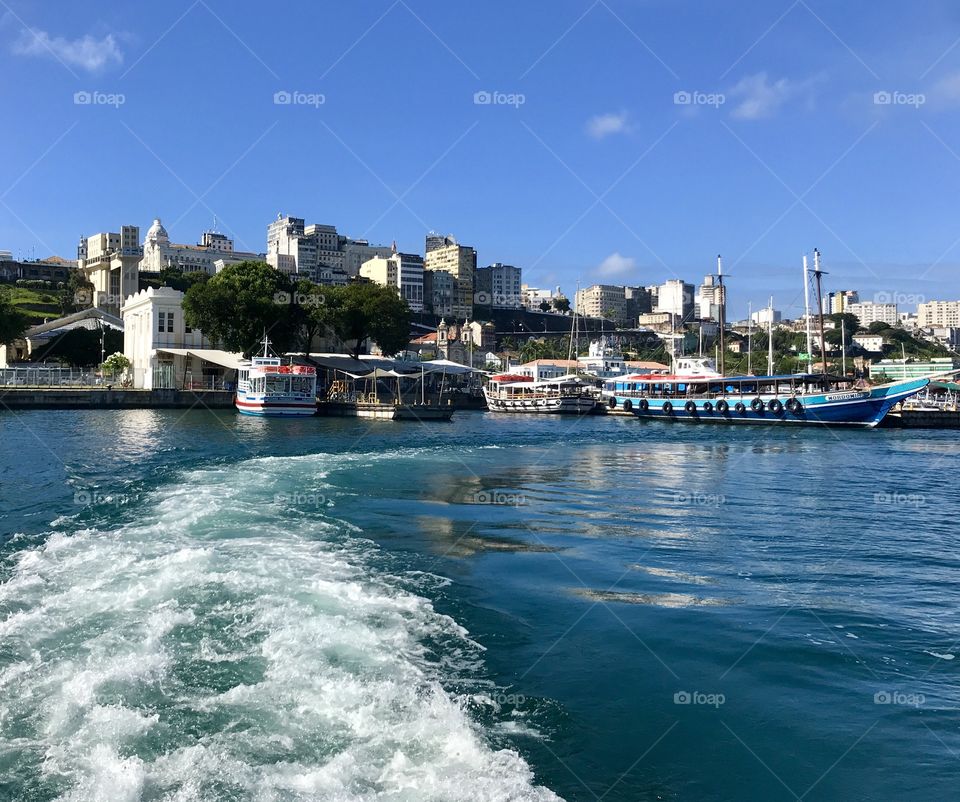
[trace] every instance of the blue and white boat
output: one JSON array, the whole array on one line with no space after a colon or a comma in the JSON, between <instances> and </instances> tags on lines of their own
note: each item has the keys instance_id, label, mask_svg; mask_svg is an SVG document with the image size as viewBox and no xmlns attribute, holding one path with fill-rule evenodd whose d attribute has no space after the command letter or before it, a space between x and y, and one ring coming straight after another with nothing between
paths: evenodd
<instances>
[{"instance_id":1,"label":"blue and white boat","mask_svg":"<svg viewBox=\"0 0 960 802\"><path fill-rule=\"evenodd\" d=\"M239 367L235 405L239 413L258 416L306 416L315 415L317 411L316 386L316 369L310 366L284 365L280 357L268 355L269 340L264 339L264 355L251 358L250 364Z\"/></svg>"},{"instance_id":2,"label":"blue and white boat","mask_svg":"<svg viewBox=\"0 0 960 802\"><path fill-rule=\"evenodd\" d=\"M704 423L809 425L850 426L872 428L877 426L894 405L918 393L929 384L930 378L913 379L869 388L859 388L843 377L809 373L777 375L724 377L717 373L709 358L678 359L676 371L670 375L643 374L607 379L600 395L607 408L629 411L641 418Z\"/></svg>"}]
</instances>

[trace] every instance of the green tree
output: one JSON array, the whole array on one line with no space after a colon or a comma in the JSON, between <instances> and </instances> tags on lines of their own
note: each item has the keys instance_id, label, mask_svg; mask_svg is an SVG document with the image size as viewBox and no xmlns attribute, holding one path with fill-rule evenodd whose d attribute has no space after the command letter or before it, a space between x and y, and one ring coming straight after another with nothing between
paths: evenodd
<instances>
[{"instance_id":1,"label":"green tree","mask_svg":"<svg viewBox=\"0 0 960 802\"><path fill-rule=\"evenodd\" d=\"M30 318L15 306L6 292L0 292L0 344L7 345L22 336L30 324Z\"/></svg>"},{"instance_id":2,"label":"green tree","mask_svg":"<svg viewBox=\"0 0 960 802\"><path fill-rule=\"evenodd\" d=\"M79 269L70 269L68 279L58 296L58 300L63 314L67 315L91 307L94 300L94 286Z\"/></svg>"},{"instance_id":3,"label":"green tree","mask_svg":"<svg viewBox=\"0 0 960 802\"><path fill-rule=\"evenodd\" d=\"M346 286L323 288L324 303L304 310L312 325L328 327L349 347L353 356L358 357L365 340L369 339L376 343L384 354L391 355L403 350L409 343L411 315L407 302L400 298L395 289L367 282L350 284Z\"/></svg>"},{"instance_id":4,"label":"green tree","mask_svg":"<svg viewBox=\"0 0 960 802\"><path fill-rule=\"evenodd\" d=\"M303 321L300 309L296 304L294 288L289 278L264 262L245 261L227 267L207 280L194 283L186 292L183 302L185 321L191 327L200 329L211 341L229 350L249 355L257 350L265 332L279 353L299 343Z\"/></svg>"},{"instance_id":5,"label":"green tree","mask_svg":"<svg viewBox=\"0 0 960 802\"><path fill-rule=\"evenodd\" d=\"M560 296L552 300L553 308L557 311L563 313L569 312L571 308L570 300L565 297Z\"/></svg>"},{"instance_id":6,"label":"green tree","mask_svg":"<svg viewBox=\"0 0 960 802\"><path fill-rule=\"evenodd\" d=\"M539 309L543 312L547 312L551 309L551 305L548 301L544 300L539 304Z\"/></svg>"},{"instance_id":7,"label":"green tree","mask_svg":"<svg viewBox=\"0 0 960 802\"><path fill-rule=\"evenodd\" d=\"M876 321L868 325L867 331L871 334L882 334L887 332L891 327L890 325L882 321Z\"/></svg>"}]
</instances>

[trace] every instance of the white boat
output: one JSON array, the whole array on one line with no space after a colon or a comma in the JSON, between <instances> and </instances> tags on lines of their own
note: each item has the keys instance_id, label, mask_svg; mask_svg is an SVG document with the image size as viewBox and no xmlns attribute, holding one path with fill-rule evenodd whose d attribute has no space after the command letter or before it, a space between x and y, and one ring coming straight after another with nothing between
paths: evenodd
<instances>
[{"instance_id":1,"label":"white boat","mask_svg":"<svg viewBox=\"0 0 960 802\"><path fill-rule=\"evenodd\" d=\"M591 392L591 387L576 376L570 375L544 381L534 381L532 377L512 374L501 374L492 377L484 388L484 394L489 411L510 413L583 414L591 412L598 404Z\"/></svg>"},{"instance_id":2,"label":"white boat","mask_svg":"<svg viewBox=\"0 0 960 802\"><path fill-rule=\"evenodd\" d=\"M260 416L308 416L316 414L316 368L309 366L283 364L280 357L268 355L269 342L265 337L263 355L252 358L249 364L239 367L235 406L241 414Z\"/></svg>"}]
</instances>

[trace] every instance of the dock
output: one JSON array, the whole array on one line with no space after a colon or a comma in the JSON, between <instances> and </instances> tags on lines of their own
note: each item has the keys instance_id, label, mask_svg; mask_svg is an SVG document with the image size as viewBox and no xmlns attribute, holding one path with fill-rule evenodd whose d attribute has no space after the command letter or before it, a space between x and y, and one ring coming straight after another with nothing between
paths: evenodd
<instances>
[{"instance_id":1,"label":"dock","mask_svg":"<svg viewBox=\"0 0 960 802\"><path fill-rule=\"evenodd\" d=\"M202 409L233 409L234 392L221 390L188 390L166 389L150 390L115 388L13 388L0 391L0 414L7 410L48 409L52 410L69 409L189 409L195 407Z\"/></svg>"}]
</instances>

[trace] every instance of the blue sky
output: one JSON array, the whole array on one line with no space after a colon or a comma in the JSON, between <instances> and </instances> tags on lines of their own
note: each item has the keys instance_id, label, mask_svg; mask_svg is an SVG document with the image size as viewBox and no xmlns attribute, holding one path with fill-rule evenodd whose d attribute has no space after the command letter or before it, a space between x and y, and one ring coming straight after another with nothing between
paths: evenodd
<instances>
[{"instance_id":1,"label":"blue sky","mask_svg":"<svg viewBox=\"0 0 960 802\"><path fill-rule=\"evenodd\" d=\"M344 233L421 252L426 229L449 232L478 249L480 262L516 263L530 284L651 283L678 276L698 283L722 252L729 273L734 316L774 295L776 306L793 315L802 299L801 255L820 247L832 289L858 288L864 298L895 296L908 308L917 298L960 298L960 5L942 0L921 3L800 0L724 3L671 0L564 0L486 3L367 0L272 5L206 0L174 0L161 4L0 0L0 154L0 247L25 256L74 255L79 236L162 217L174 241L195 242L214 220L243 247L264 251L266 224L280 212L335 225Z\"/></svg>"}]
</instances>

